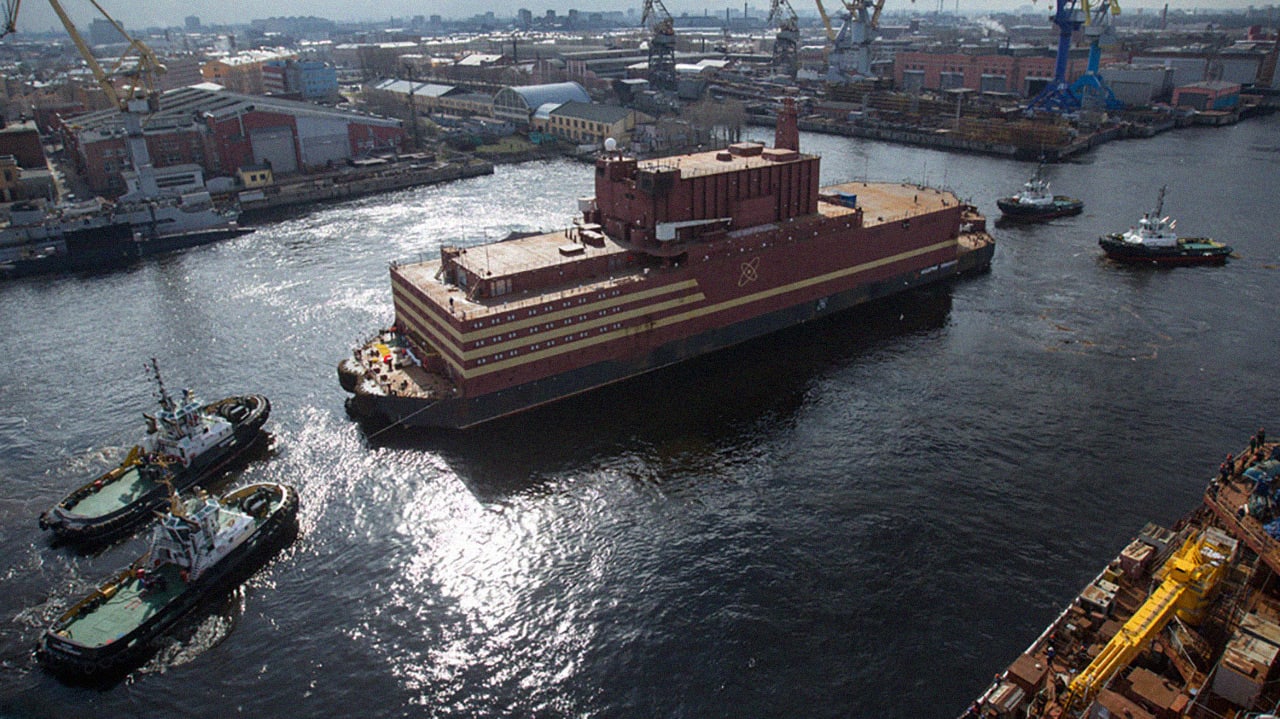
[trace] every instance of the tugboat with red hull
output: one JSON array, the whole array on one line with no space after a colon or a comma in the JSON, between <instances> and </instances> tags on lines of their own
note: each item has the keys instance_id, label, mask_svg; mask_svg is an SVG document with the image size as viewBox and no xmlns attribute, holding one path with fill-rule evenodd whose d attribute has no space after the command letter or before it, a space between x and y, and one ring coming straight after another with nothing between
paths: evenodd
<instances>
[{"instance_id":1,"label":"tugboat with red hull","mask_svg":"<svg viewBox=\"0 0 1280 719\"><path fill-rule=\"evenodd\" d=\"M415 427L465 428L615 382L880 298L988 267L995 249L981 213L949 192L910 184L854 182L820 188L818 156L801 154L794 106L788 100L780 111L775 147L740 142L724 150L643 161L616 152L610 142L595 164L595 196L578 201L583 216L563 231L504 240L479 247L443 246L439 260L392 265L391 281L396 321L340 362L338 373L353 416Z\"/></svg>"},{"instance_id":2,"label":"tugboat with red hull","mask_svg":"<svg viewBox=\"0 0 1280 719\"><path fill-rule=\"evenodd\" d=\"M1177 265L1223 264L1234 251L1230 246L1209 238L1179 238L1175 232L1176 222L1167 217L1161 217L1166 188L1161 186L1154 212L1144 214L1136 226L1122 233L1111 233L1100 238L1099 243L1108 258L1127 263Z\"/></svg>"}]
</instances>

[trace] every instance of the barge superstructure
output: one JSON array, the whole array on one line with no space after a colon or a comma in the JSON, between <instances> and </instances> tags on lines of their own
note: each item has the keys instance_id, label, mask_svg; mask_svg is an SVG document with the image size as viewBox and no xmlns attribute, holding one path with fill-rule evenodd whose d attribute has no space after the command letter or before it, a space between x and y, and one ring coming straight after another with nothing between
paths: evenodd
<instances>
[{"instance_id":1,"label":"barge superstructure","mask_svg":"<svg viewBox=\"0 0 1280 719\"><path fill-rule=\"evenodd\" d=\"M872 300L988 267L995 248L981 213L949 192L911 184L855 182L819 187L819 157L800 152L794 107L788 101L780 113L775 144L739 143L722 150L644 161L608 149L595 163L595 197L580 199L581 217L565 230L468 247L442 246L439 259L390 267L396 322L340 363L339 375L354 415L409 426L465 428L671 364Z\"/></svg>"}]
</instances>

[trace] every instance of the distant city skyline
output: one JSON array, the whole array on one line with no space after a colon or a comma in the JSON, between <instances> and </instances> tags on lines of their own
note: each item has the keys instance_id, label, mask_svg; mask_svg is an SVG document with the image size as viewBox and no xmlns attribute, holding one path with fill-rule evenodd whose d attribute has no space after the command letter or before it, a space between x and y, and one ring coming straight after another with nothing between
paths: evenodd
<instances>
[{"instance_id":1,"label":"distant city skyline","mask_svg":"<svg viewBox=\"0 0 1280 719\"><path fill-rule=\"evenodd\" d=\"M339 22L383 22L393 19L407 20L415 16L440 15L447 19L465 19L490 11L500 18L513 17L517 8L527 8L540 17L550 8L563 15L573 8L585 12L639 10L643 4L638 0L588 0L583 2L535 0L527 2L444 0L428 3L394 0L378 3L379 15L372 15L368 5L340 0L282 0L268 5L227 0L101 0L101 5L118 21L128 28L181 27L185 17L195 15L205 24L245 24L254 19L289 16L315 16ZM1023 0L942 0L943 10L969 12L1011 12L1027 5L1051 15L1056 0L1043 0L1033 3ZM19 32L39 32L62 29L48 2L28 0L21 7L18 24ZM741 11L742 3L699 0L664 0L663 4L672 15L722 13L728 8ZM1172 10L1241 10L1251 7L1264 8L1276 5L1243 0L1192 0L1168 3ZM86 0L61 0L62 5L78 27L85 28L100 14ZM891 0L885 6L886 13L913 9L923 12L936 10L939 4L931 0L919 0L915 3ZM1125 11L1142 9L1146 12L1158 10L1166 4L1162 0L1121 0ZM798 13L807 15L815 12L814 3L807 0L789 0ZM765 0L747 3L756 14L766 12L769 3ZM839 0L825 0L824 4L830 11L839 5Z\"/></svg>"}]
</instances>

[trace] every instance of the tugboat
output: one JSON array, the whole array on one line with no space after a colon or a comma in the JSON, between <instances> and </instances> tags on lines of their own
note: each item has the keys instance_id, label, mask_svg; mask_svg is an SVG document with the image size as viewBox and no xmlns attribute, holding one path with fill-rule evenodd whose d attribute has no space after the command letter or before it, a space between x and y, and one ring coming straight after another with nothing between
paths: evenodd
<instances>
[{"instance_id":1,"label":"tugboat","mask_svg":"<svg viewBox=\"0 0 1280 719\"><path fill-rule=\"evenodd\" d=\"M257 444L270 411L270 402L262 395L233 396L201 406L190 390L184 390L180 404L166 391L154 357L148 367L156 383L160 410L156 415L143 414L147 424L147 435L118 466L72 492L38 519L41 528L53 531L60 540L86 544L106 543L121 537L148 519L167 502L169 483L179 492L216 477L222 470Z\"/></svg>"},{"instance_id":2,"label":"tugboat","mask_svg":"<svg viewBox=\"0 0 1280 719\"><path fill-rule=\"evenodd\" d=\"M153 534L149 550L129 566L110 578L60 616L46 631L37 644L37 658L48 670L72 680L104 680L120 676L155 651L154 640L211 594L243 581L277 550L292 541L297 531L298 496L292 487L276 483L258 483L235 490L216 500L199 490L195 497L183 501L170 487L170 505Z\"/></svg>"},{"instance_id":3,"label":"tugboat","mask_svg":"<svg viewBox=\"0 0 1280 719\"><path fill-rule=\"evenodd\" d=\"M1043 178L1043 163L1041 163L1034 174L1024 185L1022 191L1011 196L997 199L997 204L1004 217L1020 220L1038 220L1079 214L1083 209L1084 203L1078 199L1061 195L1052 195L1049 190L1049 182Z\"/></svg>"},{"instance_id":4,"label":"tugboat","mask_svg":"<svg viewBox=\"0 0 1280 719\"><path fill-rule=\"evenodd\" d=\"M1179 238L1175 232L1176 222L1167 217L1161 217L1166 187L1162 185L1154 212L1145 213L1136 226L1122 233L1113 233L1100 237L1099 242L1107 257L1121 262L1179 265L1204 264L1223 264L1233 251L1229 245L1207 238Z\"/></svg>"}]
</instances>

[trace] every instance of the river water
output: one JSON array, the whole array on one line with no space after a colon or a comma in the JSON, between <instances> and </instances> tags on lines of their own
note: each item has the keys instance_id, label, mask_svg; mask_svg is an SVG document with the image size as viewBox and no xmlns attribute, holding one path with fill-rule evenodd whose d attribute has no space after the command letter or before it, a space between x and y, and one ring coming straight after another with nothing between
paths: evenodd
<instances>
[{"instance_id":1,"label":"river water","mask_svg":"<svg viewBox=\"0 0 1280 719\"><path fill-rule=\"evenodd\" d=\"M591 188L591 167L562 160L497 168L496 175L310 209L260 225L255 233L101 275L22 279L0 285L0 396L0 715L22 717L122 716L605 717L955 717L1147 521L1169 524L1192 507L1224 454L1241 448L1258 425L1280 424L1280 230L1280 115L1223 128L1189 129L1108 145L1048 170L1056 191L1085 199L1085 214L1034 226L992 227L999 244L990 273L863 308L467 433L376 432L348 418L334 368L353 343L391 321L387 262L521 230L561 228ZM145 550L143 535L88 556L49 543L35 519L74 486L124 456L153 400L142 363L155 356L170 387L191 386L207 399L258 391L272 399L272 449L229 477L227 486L269 479L293 484L302 496L301 537L235 593L211 602L126 681L104 688L68 687L38 668L32 650L41 631L69 601ZM995 198L1019 188L1034 164L806 134L801 149L823 155L823 183L866 178L943 184L996 217ZM1097 235L1126 228L1151 207L1162 184L1180 232L1228 240L1238 253L1226 266L1161 270L1121 267L1100 259Z\"/></svg>"}]
</instances>

